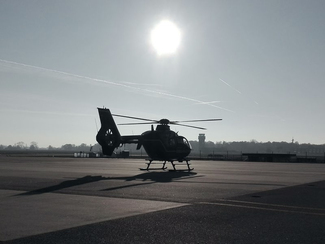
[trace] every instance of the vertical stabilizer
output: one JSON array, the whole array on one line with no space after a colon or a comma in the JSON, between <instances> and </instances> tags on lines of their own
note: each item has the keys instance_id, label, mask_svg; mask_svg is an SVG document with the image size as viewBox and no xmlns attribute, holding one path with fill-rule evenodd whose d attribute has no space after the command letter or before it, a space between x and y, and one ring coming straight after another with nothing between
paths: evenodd
<instances>
[{"instance_id":1,"label":"vertical stabilizer","mask_svg":"<svg viewBox=\"0 0 325 244\"><path fill-rule=\"evenodd\" d=\"M109 109L102 108L98 108L99 115L101 123L101 127L96 137L97 142L101 145L103 154L111 156L115 148L119 147L121 142L121 137L117 127L111 113Z\"/></svg>"}]
</instances>

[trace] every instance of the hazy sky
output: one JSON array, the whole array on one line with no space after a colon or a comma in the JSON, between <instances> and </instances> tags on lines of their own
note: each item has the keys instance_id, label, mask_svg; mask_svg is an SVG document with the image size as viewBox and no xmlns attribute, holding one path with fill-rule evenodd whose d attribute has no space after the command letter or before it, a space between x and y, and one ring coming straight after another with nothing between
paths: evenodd
<instances>
[{"instance_id":1,"label":"hazy sky","mask_svg":"<svg viewBox=\"0 0 325 244\"><path fill-rule=\"evenodd\" d=\"M278 0L264 1L259 0L163 1L100 1L0 0L0 144L8 145L22 141L29 145L30 141L37 141L40 147L57 146L67 143L79 144L83 143L94 144L99 123L97 107L108 107L114 113L153 119L187 120L194 119L222 118L222 122L205 122L192 125L206 127L208 131L172 126L175 131L191 140L197 140L198 133L205 133L207 141L285 141L289 142L293 138L300 143L324 144L325 100L325 1ZM177 26L181 33L181 44L174 54L167 56L157 56L150 39L151 30L162 20L169 20ZM150 125L135 126L119 126L121 134L138 134L150 129ZM117 123L136 122L117 117Z\"/></svg>"}]
</instances>

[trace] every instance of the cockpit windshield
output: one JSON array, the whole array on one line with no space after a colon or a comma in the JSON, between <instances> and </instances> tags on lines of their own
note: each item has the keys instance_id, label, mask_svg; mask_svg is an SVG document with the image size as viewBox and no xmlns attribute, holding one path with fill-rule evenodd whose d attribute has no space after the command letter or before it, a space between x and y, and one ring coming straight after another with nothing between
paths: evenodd
<instances>
[{"instance_id":1,"label":"cockpit windshield","mask_svg":"<svg viewBox=\"0 0 325 244\"><path fill-rule=\"evenodd\" d=\"M177 139L177 140L179 144L183 144L187 145L191 150L192 148L190 144L186 138L181 136L180 135Z\"/></svg>"}]
</instances>

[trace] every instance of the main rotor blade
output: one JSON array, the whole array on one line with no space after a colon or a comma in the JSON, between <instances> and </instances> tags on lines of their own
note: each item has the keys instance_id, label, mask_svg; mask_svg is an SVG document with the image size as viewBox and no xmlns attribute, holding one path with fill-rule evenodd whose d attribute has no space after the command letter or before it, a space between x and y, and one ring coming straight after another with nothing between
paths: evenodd
<instances>
[{"instance_id":1,"label":"main rotor blade","mask_svg":"<svg viewBox=\"0 0 325 244\"><path fill-rule=\"evenodd\" d=\"M193 126L181 124L176 123L173 125L177 125L180 126L193 128L197 129L206 130L206 128Z\"/></svg>"},{"instance_id":2,"label":"main rotor blade","mask_svg":"<svg viewBox=\"0 0 325 244\"><path fill-rule=\"evenodd\" d=\"M156 120L147 119L135 117L127 116L122 115L112 114L114 116L126 118L140 120L146 121L157 122Z\"/></svg>"},{"instance_id":3,"label":"main rotor blade","mask_svg":"<svg viewBox=\"0 0 325 244\"><path fill-rule=\"evenodd\" d=\"M120 125L135 125L150 124L157 124L157 122L155 121L151 122L143 122L139 123L141 122L137 123L127 123L117 124Z\"/></svg>"},{"instance_id":4,"label":"main rotor blade","mask_svg":"<svg viewBox=\"0 0 325 244\"><path fill-rule=\"evenodd\" d=\"M186 122L198 122L213 121L219 121L223 119L200 119L198 120L194 120L180 121L172 121L169 123L174 124Z\"/></svg>"}]
</instances>

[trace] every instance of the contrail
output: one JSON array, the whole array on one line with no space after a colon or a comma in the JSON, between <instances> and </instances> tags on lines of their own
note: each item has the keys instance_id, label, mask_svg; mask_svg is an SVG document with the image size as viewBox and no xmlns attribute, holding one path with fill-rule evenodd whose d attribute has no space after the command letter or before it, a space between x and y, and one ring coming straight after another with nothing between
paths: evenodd
<instances>
[{"instance_id":1,"label":"contrail","mask_svg":"<svg viewBox=\"0 0 325 244\"><path fill-rule=\"evenodd\" d=\"M205 105L216 103L220 103L222 101L211 101L207 102L203 102L198 103L196 104Z\"/></svg>"},{"instance_id":2,"label":"contrail","mask_svg":"<svg viewBox=\"0 0 325 244\"><path fill-rule=\"evenodd\" d=\"M5 63L17 65L30 68L56 73L73 77L78 78L85 79L108 84L122 87L134 89L140 89L138 88L134 88L134 87L118 83L105 80L88 77L66 72L50 69L37 66L30 65L6 60L0 59L0 61Z\"/></svg>"},{"instance_id":3,"label":"contrail","mask_svg":"<svg viewBox=\"0 0 325 244\"><path fill-rule=\"evenodd\" d=\"M160 84L156 84L142 83L128 82L122 82L125 84L130 85L145 86L155 86L162 87L162 85Z\"/></svg>"},{"instance_id":4,"label":"contrail","mask_svg":"<svg viewBox=\"0 0 325 244\"><path fill-rule=\"evenodd\" d=\"M197 103L205 103L205 102L198 100L186 97L175 95L170 94L162 92L156 91L145 89L141 89L141 90L153 93L156 93L157 94L166 96L180 99L185 100L186 100ZM213 105L213 104L208 103L205 105L213 107L230 112L234 112L234 111L220 107L220 106Z\"/></svg>"},{"instance_id":5,"label":"contrail","mask_svg":"<svg viewBox=\"0 0 325 244\"><path fill-rule=\"evenodd\" d=\"M0 59L0 62L17 65L29 68L41 70L69 76L77 78L89 80L97 82L121 87L144 92L169 97L185 100L197 103L206 103L204 102L199 100L186 97L182 96L175 95L163 92L146 89L135 87L128 85L114 82L106 80L94 78L89 77L75 74L56 70L41 67L37 66L20 63L6 60ZM206 104L206 105L230 112L234 112L234 111L209 103Z\"/></svg>"},{"instance_id":6,"label":"contrail","mask_svg":"<svg viewBox=\"0 0 325 244\"><path fill-rule=\"evenodd\" d=\"M219 80L228 86L232 89L236 91L238 93L242 95L242 93L238 90L233 87L229 84L220 78L219 79ZM252 101L257 105L259 105L259 103L257 101L249 99Z\"/></svg>"},{"instance_id":7,"label":"contrail","mask_svg":"<svg viewBox=\"0 0 325 244\"><path fill-rule=\"evenodd\" d=\"M243 94L238 90L236 89L226 82L220 78L218 79L228 86L240 94Z\"/></svg>"}]
</instances>

